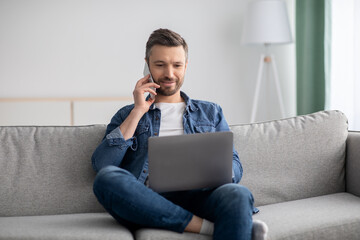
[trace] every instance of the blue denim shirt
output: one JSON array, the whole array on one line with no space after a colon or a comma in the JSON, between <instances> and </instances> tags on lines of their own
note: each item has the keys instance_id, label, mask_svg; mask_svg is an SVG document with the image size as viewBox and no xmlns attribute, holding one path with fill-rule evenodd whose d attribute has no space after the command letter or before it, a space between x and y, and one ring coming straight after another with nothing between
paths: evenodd
<instances>
[{"instance_id":1,"label":"blue denim shirt","mask_svg":"<svg viewBox=\"0 0 360 240\"><path fill-rule=\"evenodd\" d=\"M111 165L118 166L131 172L140 182L144 183L148 175L148 138L152 136L158 136L160 128L161 111L152 105L147 113L141 119L132 138L125 140L121 132L119 127L129 114L134 107L133 104L122 108L115 114L107 128L106 133L104 138L93 154L92 159L93 168L97 172L103 167ZM225 131L230 131L229 127L225 119L220 106L210 102L190 99L185 93L181 92L181 96L185 100L186 106L183 117L184 134L188 134L208 132ZM243 170L237 153L233 147L233 174L232 181L237 184L242 176Z\"/></svg>"}]
</instances>

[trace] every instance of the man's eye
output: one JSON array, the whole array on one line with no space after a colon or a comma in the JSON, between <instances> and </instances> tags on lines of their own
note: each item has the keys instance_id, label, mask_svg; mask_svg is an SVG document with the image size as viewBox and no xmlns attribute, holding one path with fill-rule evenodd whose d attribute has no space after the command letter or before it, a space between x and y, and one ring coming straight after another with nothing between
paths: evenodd
<instances>
[{"instance_id":1,"label":"man's eye","mask_svg":"<svg viewBox=\"0 0 360 240\"><path fill-rule=\"evenodd\" d=\"M156 64L157 67L162 67L164 65L162 64Z\"/></svg>"}]
</instances>

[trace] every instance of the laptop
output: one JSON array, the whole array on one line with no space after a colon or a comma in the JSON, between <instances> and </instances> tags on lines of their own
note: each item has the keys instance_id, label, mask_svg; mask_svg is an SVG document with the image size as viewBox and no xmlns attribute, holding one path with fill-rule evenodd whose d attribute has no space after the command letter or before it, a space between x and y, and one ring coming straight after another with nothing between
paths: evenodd
<instances>
[{"instance_id":1,"label":"laptop","mask_svg":"<svg viewBox=\"0 0 360 240\"><path fill-rule=\"evenodd\" d=\"M233 132L214 132L212 133L201 133L171 136L150 137L148 141L149 175L148 183L150 188L157 192L166 192L190 190L217 187L232 182L232 168L233 146Z\"/></svg>"}]
</instances>

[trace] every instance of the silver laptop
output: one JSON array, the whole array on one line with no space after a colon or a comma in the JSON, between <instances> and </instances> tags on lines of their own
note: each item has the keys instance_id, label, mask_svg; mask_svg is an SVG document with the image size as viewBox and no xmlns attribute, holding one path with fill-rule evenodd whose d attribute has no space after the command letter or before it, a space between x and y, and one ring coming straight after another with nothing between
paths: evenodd
<instances>
[{"instance_id":1,"label":"silver laptop","mask_svg":"<svg viewBox=\"0 0 360 240\"><path fill-rule=\"evenodd\" d=\"M172 136L154 137L149 138L148 145L149 169L149 187L157 192L165 192L190 190L213 187L217 187L224 184L232 182L232 167L233 145L233 132L215 132L213 133L202 133Z\"/></svg>"}]
</instances>

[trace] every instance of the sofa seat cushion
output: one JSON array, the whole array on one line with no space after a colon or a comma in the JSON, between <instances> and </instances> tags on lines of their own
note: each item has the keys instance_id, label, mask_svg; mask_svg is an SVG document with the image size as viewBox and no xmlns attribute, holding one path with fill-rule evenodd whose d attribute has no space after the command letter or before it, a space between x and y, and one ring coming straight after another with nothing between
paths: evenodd
<instances>
[{"instance_id":1,"label":"sofa seat cushion","mask_svg":"<svg viewBox=\"0 0 360 240\"><path fill-rule=\"evenodd\" d=\"M294 240L348 240L360 239L360 198L348 193L338 193L329 195L268 205L259 207L260 213L254 215L253 218L265 221L269 228L268 240L285 240L289 239ZM181 234L169 231L152 229L140 229L135 234L135 239L140 240L210 240L213 238L205 235L187 233Z\"/></svg>"},{"instance_id":2,"label":"sofa seat cushion","mask_svg":"<svg viewBox=\"0 0 360 240\"><path fill-rule=\"evenodd\" d=\"M165 230L155 229L148 229L144 228L139 230L135 233L135 239L138 240L212 240L212 236L199 234L185 232L183 233L179 233Z\"/></svg>"},{"instance_id":3,"label":"sofa seat cushion","mask_svg":"<svg viewBox=\"0 0 360 240\"><path fill-rule=\"evenodd\" d=\"M13 239L42 240L56 239L67 240L82 240L102 239L113 240L134 240L131 232L121 225L108 214L106 213L86 213L84 214L50 215L44 216L5 217L0 217L0 239L3 240Z\"/></svg>"},{"instance_id":4,"label":"sofa seat cushion","mask_svg":"<svg viewBox=\"0 0 360 240\"><path fill-rule=\"evenodd\" d=\"M266 222L269 228L269 240L284 240L288 239L295 240L333 240L360 239L360 198L348 193L338 193L323 196L268 205L259 207L261 213L254 215L254 219L260 219Z\"/></svg>"}]
</instances>

